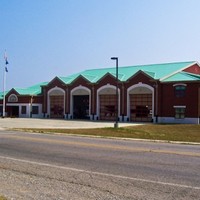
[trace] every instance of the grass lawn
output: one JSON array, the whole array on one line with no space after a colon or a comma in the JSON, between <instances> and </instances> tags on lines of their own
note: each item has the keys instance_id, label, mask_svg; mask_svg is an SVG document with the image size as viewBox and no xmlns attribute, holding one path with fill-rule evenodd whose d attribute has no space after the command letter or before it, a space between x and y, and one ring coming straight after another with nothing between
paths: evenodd
<instances>
[{"instance_id":1,"label":"grass lawn","mask_svg":"<svg viewBox=\"0 0 200 200\"><path fill-rule=\"evenodd\" d=\"M107 128L85 129L21 129L21 130L34 132L45 133L54 133L73 134L92 135L94 136L109 137L134 138L145 139L161 140L172 141L195 142L200 143L200 125L168 125L160 124L158 125L152 124L150 125L141 125L128 127L118 128Z\"/></svg>"},{"instance_id":2,"label":"grass lawn","mask_svg":"<svg viewBox=\"0 0 200 200\"><path fill-rule=\"evenodd\" d=\"M0 200L7 200L7 198L3 197L5 196L0 195Z\"/></svg>"}]
</instances>

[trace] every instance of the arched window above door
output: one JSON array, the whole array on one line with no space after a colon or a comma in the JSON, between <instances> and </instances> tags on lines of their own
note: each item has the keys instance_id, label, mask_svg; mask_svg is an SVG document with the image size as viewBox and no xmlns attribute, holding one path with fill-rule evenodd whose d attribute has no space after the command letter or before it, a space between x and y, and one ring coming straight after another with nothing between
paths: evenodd
<instances>
[{"instance_id":1,"label":"arched window above door","mask_svg":"<svg viewBox=\"0 0 200 200\"><path fill-rule=\"evenodd\" d=\"M11 94L8 98L8 102L18 102L18 98L15 94Z\"/></svg>"}]
</instances>

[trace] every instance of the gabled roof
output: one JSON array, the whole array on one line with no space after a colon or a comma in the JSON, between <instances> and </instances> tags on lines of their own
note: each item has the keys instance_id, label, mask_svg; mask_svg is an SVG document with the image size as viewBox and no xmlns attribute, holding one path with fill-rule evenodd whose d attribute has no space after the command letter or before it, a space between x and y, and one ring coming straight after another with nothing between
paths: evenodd
<instances>
[{"instance_id":1,"label":"gabled roof","mask_svg":"<svg viewBox=\"0 0 200 200\"><path fill-rule=\"evenodd\" d=\"M121 67L118 68L118 80L124 82L138 73L142 72L146 74L153 79L158 80L162 82L183 81L200 81L200 75L184 72L185 69L195 64L200 65L196 62L194 61L191 61L187 62L178 62L172 63L156 64L144 65L140 65ZM70 84L74 81L80 77L82 77L89 81L91 83L97 83L102 80L103 77L109 74L115 78L116 76L116 67L112 67L114 68L110 68L92 69L83 71L69 76L63 77L56 77L59 79L66 85ZM51 82L44 82L25 88L12 88L20 95L39 95L41 92L41 86L49 85L47 84ZM4 98L3 97L3 93L1 91L0 95L0 99Z\"/></svg>"},{"instance_id":2,"label":"gabled roof","mask_svg":"<svg viewBox=\"0 0 200 200\"><path fill-rule=\"evenodd\" d=\"M39 95L41 92L41 86L47 85L49 83L47 82L43 82L26 88L13 88L10 90L5 92L5 96L6 95L12 90L14 90L20 95L30 95L28 96L33 95ZM4 99L3 98L3 92L0 92L0 100Z\"/></svg>"},{"instance_id":3,"label":"gabled roof","mask_svg":"<svg viewBox=\"0 0 200 200\"><path fill-rule=\"evenodd\" d=\"M63 82L66 84L69 84L75 80L80 74L79 72L78 74L74 74L66 77L59 77L61 76L57 77Z\"/></svg>"},{"instance_id":4,"label":"gabled roof","mask_svg":"<svg viewBox=\"0 0 200 200\"><path fill-rule=\"evenodd\" d=\"M132 66L120 67L118 69L118 77L119 81L126 81L131 77L140 71L142 71L154 79L161 80L176 73L181 71L190 66L196 63L195 61L191 61L189 62L185 62L167 63L161 64L141 65ZM116 68L114 67L112 68L92 69L81 72L70 76L64 77L59 77L64 83L68 84L72 83L75 79L81 75L82 76L86 78L89 82L94 83L98 82L102 77L109 73L113 76L116 77Z\"/></svg>"}]
</instances>

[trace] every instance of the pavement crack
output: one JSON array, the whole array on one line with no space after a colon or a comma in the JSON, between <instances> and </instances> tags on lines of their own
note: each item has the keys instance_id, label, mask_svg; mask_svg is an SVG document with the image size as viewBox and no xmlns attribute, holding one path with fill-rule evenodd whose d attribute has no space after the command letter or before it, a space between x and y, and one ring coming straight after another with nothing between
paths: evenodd
<instances>
[{"instance_id":1,"label":"pavement crack","mask_svg":"<svg viewBox=\"0 0 200 200\"><path fill-rule=\"evenodd\" d=\"M23 174L31 177L32 176L36 177L37 178L41 178L55 181L55 180L60 182L65 183L76 185L77 185L90 188L95 189L99 191L109 193L111 195L117 195L113 193L112 194L111 190L102 188L102 187L95 186L94 184L90 183L88 183L79 177L79 176L86 175L90 178L88 179L91 180L93 179L93 176L91 174L85 173L80 172L71 176L74 180L67 179L63 177L61 178L55 177L51 177L44 174L40 174L32 172L19 169L15 169L10 167L2 166L0 166L0 169L9 171L11 172ZM51 174L53 174L52 172Z\"/></svg>"}]
</instances>

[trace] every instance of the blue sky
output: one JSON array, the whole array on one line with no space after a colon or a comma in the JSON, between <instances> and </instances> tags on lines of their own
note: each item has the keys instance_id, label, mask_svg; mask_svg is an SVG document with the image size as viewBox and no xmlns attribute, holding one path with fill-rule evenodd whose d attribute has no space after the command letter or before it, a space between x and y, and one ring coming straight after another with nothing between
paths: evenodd
<instances>
[{"instance_id":1,"label":"blue sky","mask_svg":"<svg viewBox=\"0 0 200 200\"><path fill-rule=\"evenodd\" d=\"M33 0L0 0L0 63L2 70L0 77L0 82L3 84L4 52L6 48L9 61L6 86L8 90L14 87L27 87L45 81L50 81L56 76L67 76L84 70L93 68L114 67L116 63L109 58L115 56L119 56L119 65L123 66L182 61L200 61L200 0Z\"/></svg>"}]
</instances>

